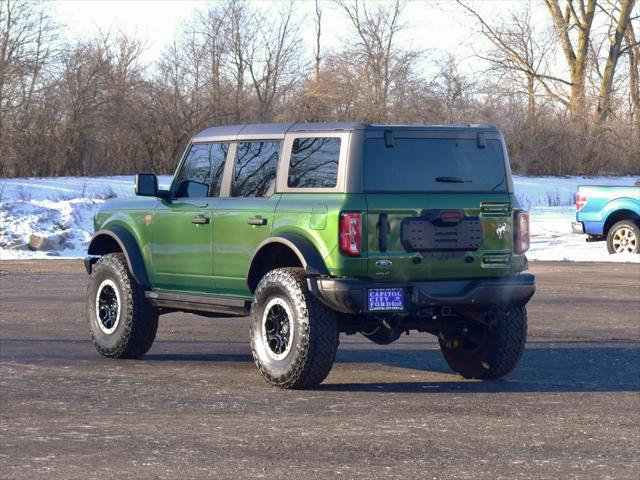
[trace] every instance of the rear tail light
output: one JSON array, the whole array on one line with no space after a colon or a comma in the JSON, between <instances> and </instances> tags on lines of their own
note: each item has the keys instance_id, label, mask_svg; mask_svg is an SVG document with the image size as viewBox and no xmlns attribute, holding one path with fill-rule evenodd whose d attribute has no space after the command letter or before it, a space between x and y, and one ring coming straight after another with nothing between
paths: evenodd
<instances>
[{"instance_id":1,"label":"rear tail light","mask_svg":"<svg viewBox=\"0 0 640 480\"><path fill-rule=\"evenodd\" d=\"M361 252L361 240L362 236L361 231L361 213L343 212L340 217L340 227L339 231L340 241L340 249L346 254L350 256L358 256Z\"/></svg>"},{"instance_id":2,"label":"rear tail light","mask_svg":"<svg viewBox=\"0 0 640 480\"><path fill-rule=\"evenodd\" d=\"M579 211L586 205L587 201L587 196L583 194L577 193L576 192L575 201L576 207L576 211Z\"/></svg>"},{"instance_id":3,"label":"rear tail light","mask_svg":"<svg viewBox=\"0 0 640 480\"><path fill-rule=\"evenodd\" d=\"M520 210L516 210L514 214L514 236L513 240L514 252L517 254L523 254L530 248L530 233L529 212Z\"/></svg>"}]
</instances>

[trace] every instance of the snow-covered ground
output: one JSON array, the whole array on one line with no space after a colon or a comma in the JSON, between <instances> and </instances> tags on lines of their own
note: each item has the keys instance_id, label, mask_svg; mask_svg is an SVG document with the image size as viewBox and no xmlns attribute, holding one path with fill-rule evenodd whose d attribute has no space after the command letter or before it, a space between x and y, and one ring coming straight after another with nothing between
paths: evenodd
<instances>
[{"instance_id":1,"label":"snow-covered ground","mask_svg":"<svg viewBox=\"0 0 640 480\"><path fill-rule=\"evenodd\" d=\"M93 216L108 198L133 196L133 176L118 176L114 177L75 177L0 179L0 259L33 258L64 258L83 257L86 252L86 242L91 237ZM636 179L632 177L598 178L566 177L534 177L514 176L515 191L520 201L531 213L531 248L527 255L530 260L598 261L617 262L640 262L640 255L608 255L604 242L586 243L585 236L571 234L571 223L575 218L574 195L579 184L618 185L632 185ZM162 187L170 184L171 176L160 176L159 181ZM43 249L34 251L27 246L30 242L34 248L39 242Z\"/></svg>"},{"instance_id":2,"label":"snow-covered ground","mask_svg":"<svg viewBox=\"0 0 640 480\"><path fill-rule=\"evenodd\" d=\"M69 258L84 257L86 253L86 245L93 231L93 216L108 198L134 196L133 176L116 176L112 177L64 177L0 179L0 259L59 258ZM28 247L30 240L44 242L44 248L34 251ZM160 187L167 187L171 181L171 176L159 176Z\"/></svg>"}]
</instances>

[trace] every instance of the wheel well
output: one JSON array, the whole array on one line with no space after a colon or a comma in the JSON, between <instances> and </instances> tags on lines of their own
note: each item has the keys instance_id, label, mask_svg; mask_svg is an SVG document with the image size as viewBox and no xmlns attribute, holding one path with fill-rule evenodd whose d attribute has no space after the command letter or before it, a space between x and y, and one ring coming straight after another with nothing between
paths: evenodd
<instances>
[{"instance_id":1,"label":"wheel well","mask_svg":"<svg viewBox=\"0 0 640 480\"><path fill-rule=\"evenodd\" d=\"M603 230L603 235L607 235L612 226L616 223L623 220L634 220L637 224L640 219L640 216L634 212L630 210L617 210L608 216L605 222Z\"/></svg>"},{"instance_id":2,"label":"wheel well","mask_svg":"<svg viewBox=\"0 0 640 480\"><path fill-rule=\"evenodd\" d=\"M103 255L109 253L113 253L122 252L122 248L114 238L108 235L100 235L93 239L88 249L88 255Z\"/></svg>"},{"instance_id":3,"label":"wheel well","mask_svg":"<svg viewBox=\"0 0 640 480\"><path fill-rule=\"evenodd\" d=\"M252 262L247 278L247 283L250 290L253 294L263 276L269 271L277 268L290 267L304 267L297 254L289 247L281 243L272 243L265 246L257 253Z\"/></svg>"}]
</instances>

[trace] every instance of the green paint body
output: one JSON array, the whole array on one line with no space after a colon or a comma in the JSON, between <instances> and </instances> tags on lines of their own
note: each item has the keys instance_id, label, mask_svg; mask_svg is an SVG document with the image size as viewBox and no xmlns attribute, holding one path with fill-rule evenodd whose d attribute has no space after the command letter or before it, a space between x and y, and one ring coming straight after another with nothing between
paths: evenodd
<instances>
[{"instance_id":1,"label":"green paint body","mask_svg":"<svg viewBox=\"0 0 640 480\"><path fill-rule=\"evenodd\" d=\"M167 200L145 197L111 200L101 209L94 220L96 231L118 225L127 228L137 241L153 288L159 291L174 291L251 299L247 278L250 262L259 244L265 240L286 233L297 233L311 242L320 254L331 276L369 278L380 282L498 277L523 271L526 267L525 255L514 255L512 244L512 210L519 207L515 195L492 193L367 194L361 193L284 193L265 198L214 198ZM407 252L400 240L400 224L405 217L419 216L423 209L463 209L466 216L479 217L483 225L484 240L480 248L451 258L434 258L425 253ZM339 250L339 218L342 211L362 212L362 254L356 257L347 256ZM386 251L379 250L377 224L380 213L386 213L391 228ZM483 206L496 204L505 207L504 213L490 213ZM247 220L257 218L266 220L265 225L250 225ZM383 259L391 261L392 266L380 268L376 262ZM500 239L496 230L506 224L506 232ZM209 223L193 223L193 218L206 217Z\"/></svg>"}]
</instances>

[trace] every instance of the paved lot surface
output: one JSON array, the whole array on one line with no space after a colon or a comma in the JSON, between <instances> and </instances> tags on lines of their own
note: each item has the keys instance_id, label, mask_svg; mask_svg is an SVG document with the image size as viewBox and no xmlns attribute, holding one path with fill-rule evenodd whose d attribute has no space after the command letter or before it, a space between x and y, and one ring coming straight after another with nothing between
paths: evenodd
<instances>
[{"instance_id":1,"label":"paved lot surface","mask_svg":"<svg viewBox=\"0 0 640 480\"><path fill-rule=\"evenodd\" d=\"M638 479L640 470L640 273L639 265L533 263L531 270L538 275L538 291L529 308L530 336L520 367L504 380L491 383L465 381L449 372L431 336L413 334L388 347L379 347L358 336L342 337L337 362L327 381L318 390L301 392L273 390L260 378L250 359L246 320L205 319L183 313L162 316L157 341L144 361L119 361L100 358L87 339L83 300L86 277L78 261L53 260L46 262L0 262L0 479L179 478L364 478L617 478Z\"/></svg>"}]
</instances>

